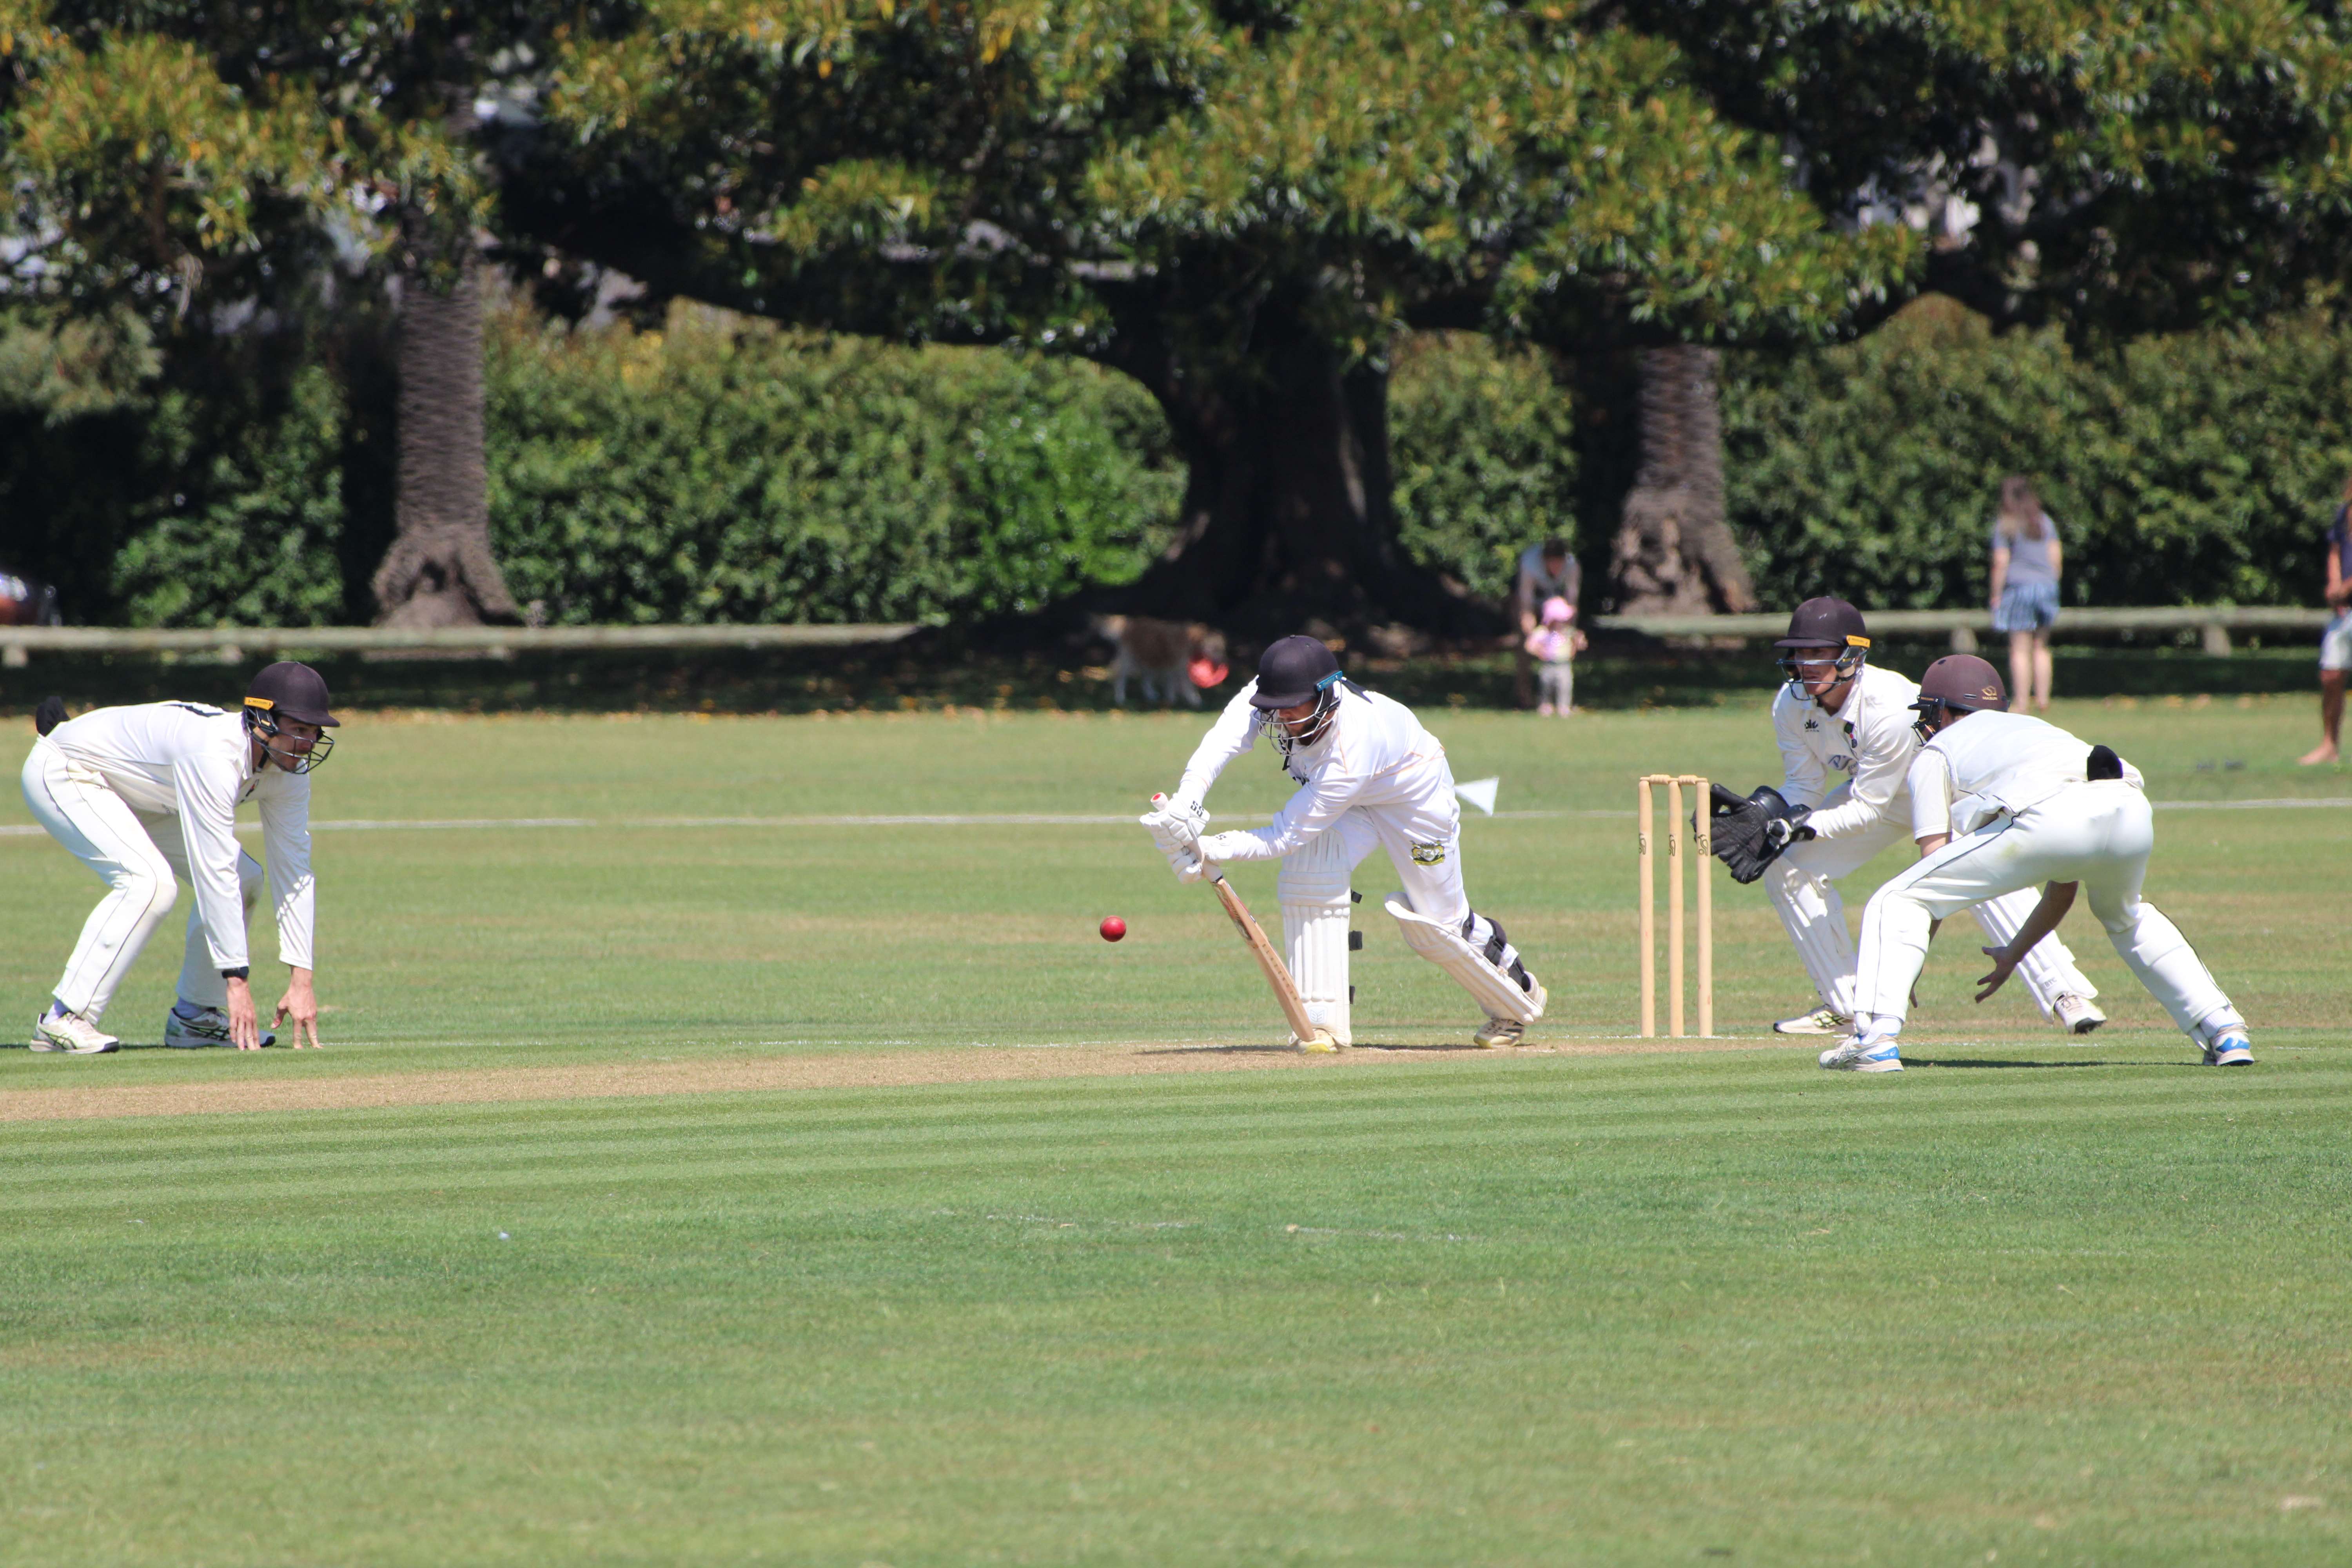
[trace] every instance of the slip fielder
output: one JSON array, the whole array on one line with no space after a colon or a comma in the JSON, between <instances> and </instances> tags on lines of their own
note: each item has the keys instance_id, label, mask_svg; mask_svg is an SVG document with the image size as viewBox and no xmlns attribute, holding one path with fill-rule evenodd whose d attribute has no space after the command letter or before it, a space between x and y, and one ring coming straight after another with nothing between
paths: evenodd
<instances>
[{"instance_id":1,"label":"slip fielder","mask_svg":"<svg viewBox=\"0 0 2352 1568\"><path fill-rule=\"evenodd\" d=\"M1202 874L1192 846L1214 863L1278 858L1277 890L1291 973L1317 1037L1292 1041L1302 1049L1333 1049L1351 1043L1349 943L1352 871L1377 848L1385 848L1404 887L1385 901L1409 948L1443 968L1473 996L1486 1016L1472 1037L1486 1048L1514 1046L1543 1011L1546 996L1496 922L1468 906L1460 861L1459 807L1445 751L1404 706L1349 681L1330 650L1313 637L1292 635L1268 647L1252 679L1216 719L1161 807L1140 819L1182 881ZM1208 818L1202 802L1226 764L1252 749L1260 733L1274 741L1287 775L1300 786L1267 828L1199 836Z\"/></svg>"},{"instance_id":2,"label":"slip fielder","mask_svg":"<svg viewBox=\"0 0 2352 1568\"><path fill-rule=\"evenodd\" d=\"M1770 710L1785 772L1779 796L1789 826L1768 834L1760 858L1766 889L1818 994L1818 1009L1774 1024L1780 1034L1845 1034L1856 1008L1856 953L1836 883L1907 837L1913 810L1906 775L1919 745L1909 710L1920 689L1898 672L1869 664L1870 639L1862 612L1844 600L1819 596L1797 606L1787 636L1776 643L1786 679ZM2075 967L2071 952L2053 938L2037 946L2021 972L2042 1015L2074 1034L2087 1034L2105 1020L2094 1003L2097 988ZM2019 893L1978 903L1974 917L1992 942L2012 939L2034 905L2031 894ZM1756 868L1743 868L1734 856L1741 835L1718 828L1715 847L1741 880L1753 880Z\"/></svg>"},{"instance_id":3,"label":"slip fielder","mask_svg":"<svg viewBox=\"0 0 2352 1568\"><path fill-rule=\"evenodd\" d=\"M306 664L281 661L257 673L239 713L187 701L102 708L62 722L62 705L50 699L37 721L41 731L22 771L23 791L34 815L51 836L96 871L110 889L86 922L48 1009L34 1024L32 1049L87 1054L112 1052L121 1042L100 1026L112 996L176 897L175 877L194 889L177 1000L163 1026L166 1046L260 1047L276 1037L260 1030L250 987L246 921L263 887L264 867L241 849L235 836L236 807L249 799L258 806L281 958L292 971L275 1021L292 1021L295 1046L318 1045L312 953L314 896L309 826L310 777L333 748L325 728L336 726L324 680Z\"/></svg>"},{"instance_id":4,"label":"slip fielder","mask_svg":"<svg viewBox=\"0 0 2352 1568\"><path fill-rule=\"evenodd\" d=\"M1913 831L1923 858L1883 885L1867 905L1864 918L1855 1033L1819 1058L1824 1068L1866 1072L1900 1072L1899 1037L1932 921L1977 901L2046 884L2041 899L2011 942L1983 950L1996 962L1978 998L1990 996L2037 943L2044 942L2082 892L2118 954L2214 1067L2247 1065L2253 1060L2245 1023L2178 928L2140 895L2153 843L2152 815L2137 770L2114 753L2036 718L2007 712L2008 694L1993 666L1973 656L1950 656L1928 668L1915 705L1923 744L1906 773Z\"/></svg>"}]
</instances>

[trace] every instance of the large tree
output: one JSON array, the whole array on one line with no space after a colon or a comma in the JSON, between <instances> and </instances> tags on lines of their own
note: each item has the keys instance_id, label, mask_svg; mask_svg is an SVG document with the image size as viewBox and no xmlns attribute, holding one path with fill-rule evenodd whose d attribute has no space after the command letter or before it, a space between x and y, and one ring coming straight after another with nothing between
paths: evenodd
<instances>
[{"instance_id":1,"label":"large tree","mask_svg":"<svg viewBox=\"0 0 2352 1568\"><path fill-rule=\"evenodd\" d=\"M1908 228L1922 239L1916 285L1958 299L1999 325L2059 323L2085 344L2343 302L2344 258L2351 239L2352 21L2341 8L2266 0L1933 0L1827 6L1798 0L1620 0L1608 13L1679 46L1685 80L1728 116L1773 138L1800 184L1844 229ZM1642 473L1624 503L1612 565L1621 609L1739 608L1744 587L1720 513L1720 449L1707 423L1714 397L1704 349L1642 356ZM1904 296L1857 300L1846 328L1865 331Z\"/></svg>"},{"instance_id":2,"label":"large tree","mask_svg":"<svg viewBox=\"0 0 2352 1568\"><path fill-rule=\"evenodd\" d=\"M529 67L539 26L529 5L429 5L341 0L268 7L177 3L79 4L0 0L0 127L16 205L6 225L6 302L74 315L135 319L165 347L202 354L215 335L302 313L336 271L401 281L398 541L375 582L385 617L437 624L514 613L488 547L481 478L479 328L474 252L489 198L474 136L476 95Z\"/></svg>"},{"instance_id":3,"label":"large tree","mask_svg":"<svg viewBox=\"0 0 2352 1568\"><path fill-rule=\"evenodd\" d=\"M623 29L577 36L558 58L551 134L507 184L506 219L520 233L644 279L656 289L838 330L1076 353L1133 375L1160 400L1191 468L1172 554L1132 591L1141 608L1261 620L1306 613L1460 624L1475 618L1402 559L1389 502L1385 354L1408 327L1472 327L1591 342L1667 344L1685 337L1808 339L1831 333L1856 301L1898 289L1916 243L1907 230L1841 234L1787 178L1772 145L1719 119L1685 84L1675 47L1636 33L1492 7L1391 0L1327 0L1314 6L1175 0L760 5L720 0L652 0Z\"/></svg>"}]
</instances>

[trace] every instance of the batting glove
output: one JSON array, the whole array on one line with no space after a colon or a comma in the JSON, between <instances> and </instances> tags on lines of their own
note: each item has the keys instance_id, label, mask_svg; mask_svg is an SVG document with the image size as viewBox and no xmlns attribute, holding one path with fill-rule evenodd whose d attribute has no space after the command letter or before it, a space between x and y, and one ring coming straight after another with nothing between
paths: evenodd
<instances>
[{"instance_id":1,"label":"batting glove","mask_svg":"<svg viewBox=\"0 0 2352 1568\"><path fill-rule=\"evenodd\" d=\"M1265 858L1264 841L1252 833L1242 831L1229 831L1210 836L1200 842L1200 849L1202 856L1209 860L1219 862Z\"/></svg>"},{"instance_id":2,"label":"batting glove","mask_svg":"<svg viewBox=\"0 0 2352 1568\"><path fill-rule=\"evenodd\" d=\"M1138 820L1151 835L1155 845L1163 854L1181 880L1198 880L1199 874L1194 847L1208 821L1208 815L1198 804L1172 799ZM1188 865L1194 868L1190 879L1184 875Z\"/></svg>"}]
</instances>

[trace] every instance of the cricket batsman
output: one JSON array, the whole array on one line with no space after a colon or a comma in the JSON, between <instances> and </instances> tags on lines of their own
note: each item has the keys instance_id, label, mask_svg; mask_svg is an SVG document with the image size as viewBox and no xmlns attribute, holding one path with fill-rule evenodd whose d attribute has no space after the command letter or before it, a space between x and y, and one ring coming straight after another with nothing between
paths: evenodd
<instances>
[{"instance_id":1,"label":"cricket batsman","mask_svg":"<svg viewBox=\"0 0 2352 1568\"><path fill-rule=\"evenodd\" d=\"M1280 638L1265 651L1256 675L1222 711L1160 807L1140 819L1181 880L1197 880L1203 873L1193 846L1211 862L1279 859L1277 884L1289 968L1317 1038L1292 1042L1301 1049L1328 1050L1350 1044L1349 928L1352 871L1378 847L1385 848L1404 888L1385 901L1408 946L1443 969L1468 992L1486 1016L1472 1038L1489 1049L1513 1046L1543 1013L1546 996L1496 921L1473 911L1465 897L1460 859L1459 807L1445 752L1407 708L1347 679L1331 650L1312 636ZM1261 733L1275 742L1286 773L1300 786L1267 828L1201 835L1208 821L1204 797L1227 763L1251 750Z\"/></svg>"},{"instance_id":2,"label":"cricket batsman","mask_svg":"<svg viewBox=\"0 0 2352 1568\"><path fill-rule=\"evenodd\" d=\"M1912 809L1906 776L1919 745L1909 710L1920 689L1897 672L1868 664L1871 643L1862 612L1840 598L1816 597L1799 605L1779 647L1785 681L1770 710L1785 773L1780 789L1761 788L1745 801L1724 790L1713 806L1713 848L1740 883L1764 879L1768 893L1818 994L1818 1009L1775 1023L1775 1032L1790 1035L1846 1033L1855 1011L1856 955L1836 883L1908 836ZM2093 984L2075 967L2071 952L2053 938L2033 949L2021 973L2042 1015L2074 1035L2086 1035L2105 1021ZM1976 921L1996 944L2013 938L2034 904L2030 894L1990 898L1974 908Z\"/></svg>"},{"instance_id":3,"label":"cricket batsman","mask_svg":"<svg viewBox=\"0 0 2352 1568\"><path fill-rule=\"evenodd\" d=\"M1900 1072L1899 1041L1910 987L1922 964L1931 921L1971 904L2042 886L2041 898L2010 942L1982 950L1995 961L1978 1000L1992 995L2084 894L2118 955L2202 1052L2205 1066L2241 1066L2253 1060L2245 1023L2181 932L2140 894L2153 845L2152 814L2138 771L2105 746L2094 746L2040 719L2007 712L2008 694L1995 668L1975 656L1950 656L1929 667L1914 706L1923 744L1906 773L1912 830L1923 858L1874 893L1864 915L1855 1032L1819 1058L1824 1069Z\"/></svg>"},{"instance_id":4,"label":"cricket batsman","mask_svg":"<svg viewBox=\"0 0 2352 1568\"><path fill-rule=\"evenodd\" d=\"M251 990L246 921L263 887L264 868L236 843L236 811L248 799L258 806L281 958L291 972L274 1022L292 1021L295 1046L318 1046L312 949L314 899L309 826L311 773L331 752L333 717L324 679L306 664L281 661L258 671L239 712L177 701L97 709L69 721L54 697L36 714L39 734L22 771L23 794L39 824L108 883L109 892L88 919L48 1008L34 1024L31 1049L93 1055L115 1051L121 1042L100 1027L111 998L176 897L175 878L194 889L177 1000L163 1024L166 1046L261 1047L276 1037L260 1030Z\"/></svg>"}]
</instances>

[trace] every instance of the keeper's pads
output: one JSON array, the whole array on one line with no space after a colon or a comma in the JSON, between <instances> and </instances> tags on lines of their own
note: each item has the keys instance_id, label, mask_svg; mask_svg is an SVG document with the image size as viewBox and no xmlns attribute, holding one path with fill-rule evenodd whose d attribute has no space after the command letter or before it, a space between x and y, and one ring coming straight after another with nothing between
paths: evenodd
<instances>
[{"instance_id":1,"label":"keeper's pads","mask_svg":"<svg viewBox=\"0 0 2352 1568\"><path fill-rule=\"evenodd\" d=\"M1457 981L1491 1017L1514 1019L1523 1024L1536 1022L1543 1014L1544 994L1531 980L1521 985L1526 972L1491 921L1485 922L1493 938L1488 946L1474 946L1455 926L1428 919L1414 911L1401 890L1387 897L1383 907L1398 921L1406 944L1421 956L1437 964ZM1489 957L1489 946L1511 963L1508 973Z\"/></svg>"},{"instance_id":2,"label":"keeper's pads","mask_svg":"<svg viewBox=\"0 0 2352 1568\"><path fill-rule=\"evenodd\" d=\"M1775 788L1762 785L1746 798L1722 784L1713 784L1710 791L1709 825L1713 853L1725 863L1735 882L1747 885L1758 879L1791 843L1815 837L1804 819L1811 815L1809 807L1791 807ZM1692 826L1696 832L1696 813Z\"/></svg>"}]
</instances>

